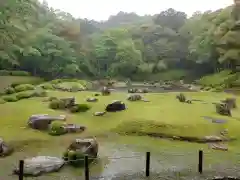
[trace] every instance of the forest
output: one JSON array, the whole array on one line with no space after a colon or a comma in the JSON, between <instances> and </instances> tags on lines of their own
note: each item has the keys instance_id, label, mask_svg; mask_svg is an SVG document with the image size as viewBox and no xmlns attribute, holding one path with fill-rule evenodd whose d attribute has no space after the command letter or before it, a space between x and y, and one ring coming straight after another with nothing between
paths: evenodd
<instances>
[{"instance_id":1,"label":"forest","mask_svg":"<svg viewBox=\"0 0 240 180\"><path fill-rule=\"evenodd\" d=\"M51 79L55 78L70 77L78 77L95 79L109 77L123 79L141 80L154 79L164 79L168 78L179 79L186 77L190 78L194 78L228 69L232 72L239 71L240 61L240 12L237 4L214 12L208 11L203 13L199 12L195 12L189 19L186 14L171 8L168 9L152 16L140 16L135 13L131 13L119 12L118 14L110 16L107 21L98 22L93 20L86 19L74 18L71 14L54 9L48 6L46 2L41 3L36 0L3 0L0 9L0 70L21 71L27 71L33 75Z\"/></svg>"}]
</instances>

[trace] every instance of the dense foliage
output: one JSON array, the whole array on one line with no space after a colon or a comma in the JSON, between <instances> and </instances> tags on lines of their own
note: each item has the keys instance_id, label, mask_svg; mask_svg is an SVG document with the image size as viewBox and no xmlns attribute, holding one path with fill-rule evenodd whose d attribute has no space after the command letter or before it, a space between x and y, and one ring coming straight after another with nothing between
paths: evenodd
<instances>
[{"instance_id":1,"label":"dense foliage","mask_svg":"<svg viewBox=\"0 0 240 180\"><path fill-rule=\"evenodd\" d=\"M0 69L7 70L17 70L27 71L34 75L41 76L47 78L70 77L77 77L100 78L104 77L127 78L137 79L141 80L151 78L161 79L169 73L168 77L180 78L185 76L193 78L209 73L217 72L223 69L229 69L234 72L240 64L240 13L238 5L219 10L215 12L195 13L191 18L187 18L186 14L173 9L169 9L153 16L139 16L134 13L128 13L120 12L116 15L110 17L108 21L102 22L96 22L92 20L74 18L68 13L63 12L49 8L46 2L40 3L36 0L2 0L0 10Z\"/></svg>"}]
</instances>

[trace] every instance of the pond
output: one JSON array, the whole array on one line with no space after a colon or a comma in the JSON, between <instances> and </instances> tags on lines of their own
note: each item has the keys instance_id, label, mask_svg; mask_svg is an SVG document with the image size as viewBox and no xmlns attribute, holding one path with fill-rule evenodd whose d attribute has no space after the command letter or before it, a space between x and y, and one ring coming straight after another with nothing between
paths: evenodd
<instances>
[{"instance_id":1,"label":"pond","mask_svg":"<svg viewBox=\"0 0 240 180\"><path fill-rule=\"evenodd\" d=\"M202 179L223 173L229 175L240 175L235 162L237 158L237 153L229 152L214 152L208 149L206 144L194 144L190 143L156 139L148 137L131 137L113 136L110 138L102 137L98 139L100 147L99 152L99 159L91 164L90 169L90 173L91 179L113 180L122 179L144 179L145 170L146 152L151 151L150 175L152 179L160 178L169 179L175 179L179 177L182 179L193 179L195 176L198 179ZM25 148L21 151L20 149L11 156L0 160L0 178L6 180L15 180L18 178L10 173L17 163L19 159L40 155L44 155L60 157L66 147L64 144L64 139L52 143L36 142L33 146ZM48 174L35 178L25 178L28 179L48 180L59 179L71 179L73 180L84 179L84 168L72 168L67 166L56 173ZM197 173L198 161L198 149L204 149L204 172L201 176Z\"/></svg>"}]
</instances>

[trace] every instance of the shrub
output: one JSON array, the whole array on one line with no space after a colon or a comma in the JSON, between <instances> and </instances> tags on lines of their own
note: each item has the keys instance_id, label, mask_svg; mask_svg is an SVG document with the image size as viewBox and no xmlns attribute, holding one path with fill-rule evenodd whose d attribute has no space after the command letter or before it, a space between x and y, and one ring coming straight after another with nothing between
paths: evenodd
<instances>
[{"instance_id":1,"label":"shrub","mask_svg":"<svg viewBox=\"0 0 240 180\"><path fill-rule=\"evenodd\" d=\"M61 79L56 79L51 81L48 83L54 84L58 84L63 82L63 80Z\"/></svg>"},{"instance_id":2,"label":"shrub","mask_svg":"<svg viewBox=\"0 0 240 180\"><path fill-rule=\"evenodd\" d=\"M50 108L53 109L65 109L65 106L64 101L57 99L56 100L52 100L49 105Z\"/></svg>"},{"instance_id":3,"label":"shrub","mask_svg":"<svg viewBox=\"0 0 240 180\"><path fill-rule=\"evenodd\" d=\"M68 151L64 152L63 157L64 160L68 162L69 162L69 164L76 167L81 166L84 164L84 154L82 152L78 151L70 150L66 150Z\"/></svg>"},{"instance_id":4,"label":"shrub","mask_svg":"<svg viewBox=\"0 0 240 180\"><path fill-rule=\"evenodd\" d=\"M55 97L49 97L48 100L49 101L57 100L57 98Z\"/></svg>"},{"instance_id":5,"label":"shrub","mask_svg":"<svg viewBox=\"0 0 240 180\"><path fill-rule=\"evenodd\" d=\"M19 85L23 83L20 82L15 82L10 85L13 89L14 88Z\"/></svg>"},{"instance_id":6,"label":"shrub","mask_svg":"<svg viewBox=\"0 0 240 180\"><path fill-rule=\"evenodd\" d=\"M175 97L181 102L186 102L186 98L184 94L181 93Z\"/></svg>"},{"instance_id":7,"label":"shrub","mask_svg":"<svg viewBox=\"0 0 240 180\"><path fill-rule=\"evenodd\" d=\"M30 73L25 71L12 71L11 70L10 75L15 76L30 76Z\"/></svg>"},{"instance_id":8,"label":"shrub","mask_svg":"<svg viewBox=\"0 0 240 180\"><path fill-rule=\"evenodd\" d=\"M227 104L223 104L217 103L216 106L216 112L221 115L230 116L231 116L231 111Z\"/></svg>"},{"instance_id":9,"label":"shrub","mask_svg":"<svg viewBox=\"0 0 240 180\"><path fill-rule=\"evenodd\" d=\"M30 73L25 71L12 71L4 70L0 70L0 76L30 76Z\"/></svg>"},{"instance_id":10,"label":"shrub","mask_svg":"<svg viewBox=\"0 0 240 180\"><path fill-rule=\"evenodd\" d=\"M43 83L45 84L41 84L40 86L42 89L49 90L54 90L54 88L52 84L48 83Z\"/></svg>"},{"instance_id":11,"label":"shrub","mask_svg":"<svg viewBox=\"0 0 240 180\"><path fill-rule=\"evenodd\" d=\"M30 90L34 90L34 86L30 84L19 84L21 85L17 85L15 88L15 91L18 92L26 91Z\"/></svg>"},{"instance_id":12,"label":"shrub","mask_svg":"<svg viewBox=\"0 0 240 180\"><path fill-rule=\"evenodd\" d=\"M49 130L49 134L55 136L57 136L62 135L67 133L66 129L64 127L64 123L62 122L57 121L53 121L50 126Z\"/></svg>"},{"instance_id":13,"label":"shrub","mask_svg":"<svg viewBox=\"0 0 240 180\"><path fill-rule=\"evenodd\" d=\"M0 70L0 76L9 76L10 75L10 71L4 70Z\"/></svg>"},{"instance_id":14,"label":"shrub","mask_svg":"<svg viewBox=\"0 0 240 180\"><path fill-rule=\"evenodd\" d=\"M20 92L16 94L16 98L19 100L23 99L27 99L33 97L33 91L26 91L24 92Z\"/></svg>"},{"instance_id":15,"label":"shrub","mask_svg":"<svg viewBox=\"0 0 240 180\"><path fill-rule=\"evenodd\" d=\"M91 107L87 104L75 104L74 106L70 108L70 112L75 113L80 112L84 112L88 111Z\"/></svg>"},{"instance_id":16,"label":"shrub","mask_svg":"<svg viewBox=\"0 0 240 180\"><path fill-rule=\"evenodd\" d=\"M2 99L7 102L14 102L18 101L17 97L13 95L10 95L6 96L2 96Z\"/></svg>"},{"instance_id":17,"label":"shrub","mask_svg":"<svg viewBox=\"0 0 240 180\"><path fill-rule=\"evenodd\" d=\"M5 94L14 94L15 93L15 89L11 87L7 87L5 90Z\"/></svg>"},{"instance_id":18,"label":"shrub","mask_svg":"<svg viewBox=\"0 0 240 180\"><path fill-rule=\"evenodd\" d=\"M0 100L0 104L3 104L7 102L5 101L4 101L1 97Z\"/></svg>"},{"instance_id":19,"label":"shrub","mask_svg":"<svg viewBox=\"0 0 240 180\"><path fill-rule=\"evenodd\" d=\"M46 97L47 96L47 92L44 90L38 89L34 91L33 94L34 97Z\"/></svg>"}]
</instances>

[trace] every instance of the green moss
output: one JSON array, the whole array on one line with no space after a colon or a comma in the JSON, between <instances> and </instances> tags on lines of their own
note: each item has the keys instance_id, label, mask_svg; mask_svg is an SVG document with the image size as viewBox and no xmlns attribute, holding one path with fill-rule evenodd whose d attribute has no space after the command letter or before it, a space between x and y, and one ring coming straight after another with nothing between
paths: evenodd
<instances>
[{"instance_id":1,"label":"green moss","mask_svg":"<svg viewBox=\"0 0 240 180\"><path fill-rule=\"evenodd\" d=\"M29 90L34 90L35 88L33 85L29 84L22 84L18 85L14 88L16 92L28 91Z\"/></svg>"},{"instance_id":2,"label":"green moss","mask_svg":"<svg viewBox=\"0 0 240 180\"><path fill-rule=\"evenodd\" d=\"M64 128L64 123L62 122L57 121L53 121L50 126L49 133L49 134L53 136L57 136L62 135L67 133L67 132Z\"/></svg>"}]
</instances>

